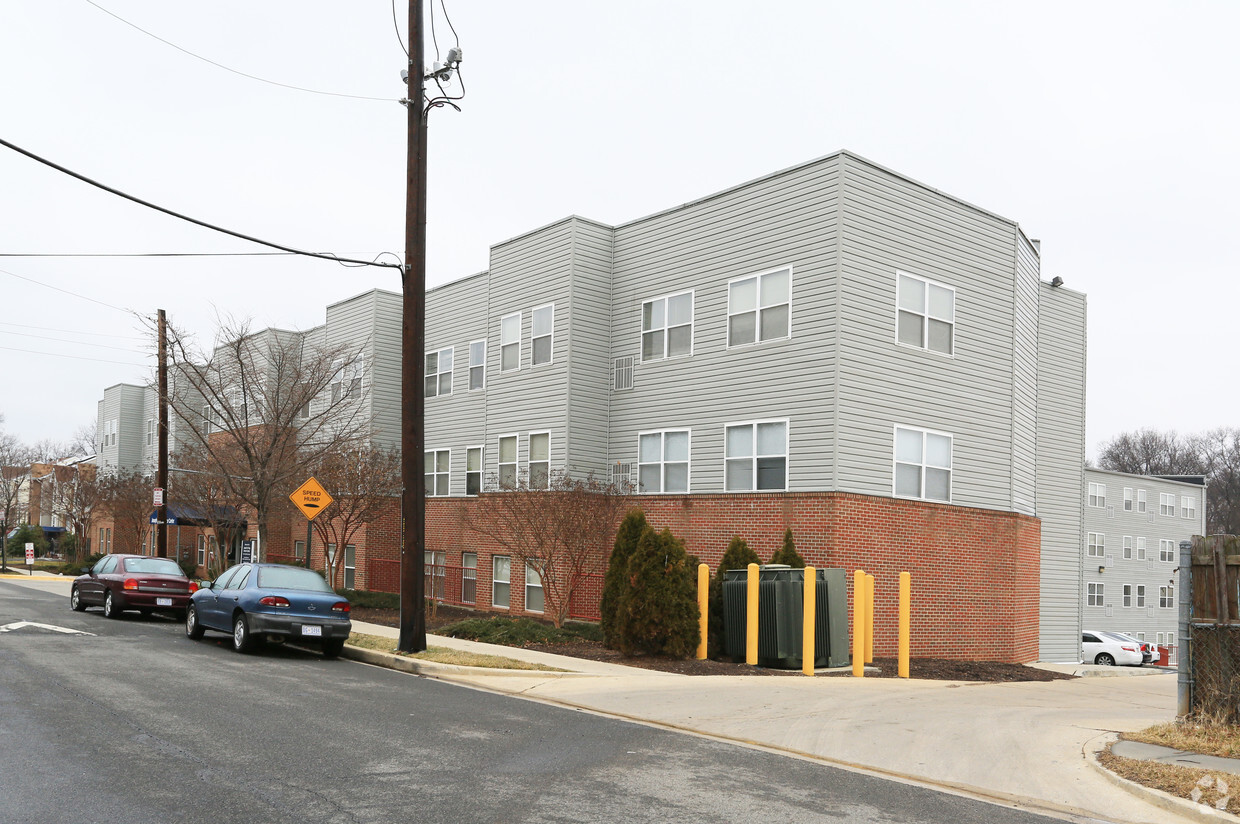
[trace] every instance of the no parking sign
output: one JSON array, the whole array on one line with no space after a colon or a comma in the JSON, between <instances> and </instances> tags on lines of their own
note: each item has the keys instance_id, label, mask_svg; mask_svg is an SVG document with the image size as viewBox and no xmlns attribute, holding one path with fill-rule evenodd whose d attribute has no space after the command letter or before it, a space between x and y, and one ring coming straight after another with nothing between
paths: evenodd
<instances>
[{"instance_id":1,"label":"no parking sign","mask_svg":"<svg viewBox=\"0 0 1240 824\"><path fill-rule=\"evenodd\" d=\"M35 545L31 542L26 542L25 547L26 564L33 567L34 559L34 549Z\"/></svg>"}]
</instances>

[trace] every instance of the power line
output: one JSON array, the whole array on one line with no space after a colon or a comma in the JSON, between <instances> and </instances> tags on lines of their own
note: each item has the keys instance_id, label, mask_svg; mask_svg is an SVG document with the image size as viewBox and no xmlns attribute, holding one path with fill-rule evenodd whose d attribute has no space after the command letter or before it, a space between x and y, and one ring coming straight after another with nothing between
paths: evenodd
<instances>
[{"instance_id":1,"label":"power line","mask_svg":"<svg viewBox=\"0 0 1240 824\"><path fill-rule=\"evenodd\" d=\"M130 362L124 362L80 356L55 353L11 347L0 346L0 350L13 351L34 354L88 361L116 364L134 367L142 367L143 365Z\"/></svg>"},{"instance_id":2,"label":"power line","mask_svg":"<svg viewBox=\"0 0 1240 824\"><path fill-rule=\"evenodd\" d=\"M396 8L396 0L392 0L391 6L394 26L397 38L403 52L408 56L409 52L402 39L398 22Z\"/></svg>"},{"instance_id":3,"label":"power line","mask_svg":"<svg viewBox=\"0 0 1240 824\"><path fill-rule=\"evenodd\" d=\"M237 252L215 253L16 253L0 252L0 257L14 257L31 258L46 257L69 258L145 257L234 257L257 256L291 256L297 254L290 252Z\"/></svg>"},{"instance_id":4,"label":"power line","mask_svg":"<svg viewBox=\"0 0 1240 824\"><path fill-rule=\"evenodd\" d=\"M293 254L360 266L374 266L386 268L404 269L400 264L377 263L377 257L373 262L340 257L332 254L310 252L263 240L211 224L155 204L106 185L84 175L73 171L0 138L0 144L47 166L107 192L179 219L223 234Z\"/></svg>"},{"instance_id":5,"label":"power line","mask_svg":"<svg viewBox=\"0 0 1240 824\"><path fill-rule=\"evenodd\" d=\"M246 73L235 69L190 51L139 26L90 0L84 0L90 5L119 21L146 35L187 55L219 68L246 78L276 86L293 90L322 95L383 102L392 102L395 98L385 97L375 97L325 91L302 87L271 80Z\"/></svg>"},{"instance_id":6,"label":"power line","mask_svg":"<svg viewBox=\"0 0 1240 824\"><path fill-rule=\"evenodd\" d=\"M0 330L0 334L18 335L22 337L89 346L93 348L104 348L127 352L141 352L141 350L130 347L125 347L113 346L85 341L66 339L32 334L24 332L20 332L4 330Z\"/></svg>"},{"instance_id":7,"label":"power line","mask_svg":"<svg viewBox=\"0 0 1240 824\"><path fill-rule=\"evenodd\" d=\"M29 277L17 274L7 270L0 269L0 273L6 274L35 284L95 303L102 306L127 314L132 314L129 310L59 287L39 281Z\"/></svg>"},{"instance_id":8,"label":"power line","mask_svg":"<svg viewBox=\"0 0 1240 824\"><path fill-rule=\"evenodd\" d=\"M0 326L11 326L48 331L82 335L115 338L127 340L145 340L145 338L107 333L90 332L78 330L55 328L38 325L24 324L0 321Z\"/></svg>"}]
</instances>

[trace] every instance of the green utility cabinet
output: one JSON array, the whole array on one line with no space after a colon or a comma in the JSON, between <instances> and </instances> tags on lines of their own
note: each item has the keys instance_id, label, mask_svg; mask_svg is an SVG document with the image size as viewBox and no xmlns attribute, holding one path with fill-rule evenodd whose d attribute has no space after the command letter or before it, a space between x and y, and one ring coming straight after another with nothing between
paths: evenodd
<instances>
[{"instance_id":1,"label":"green utility cabinet","mask_svg":"<svg viewBox=\"0 0 1240 824\"><path fill-rule=\"evenodd\" d=\"M802 660L804 570L781 565L767 565L759 568L758 665L774 668L802 669ZM816 569L815 654L814 668L848 666L849 660L846 577L843 568ZM726 638L725 653L735 660L745 660L747 609L747 570L726 570L722 587Z\"/></svg>"}]
</instances>

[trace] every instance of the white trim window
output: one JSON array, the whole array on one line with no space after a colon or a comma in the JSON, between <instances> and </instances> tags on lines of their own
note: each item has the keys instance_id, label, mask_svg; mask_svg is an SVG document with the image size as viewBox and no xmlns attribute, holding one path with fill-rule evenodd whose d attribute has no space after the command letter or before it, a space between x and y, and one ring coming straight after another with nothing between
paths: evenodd
<instances>
[{"instance_id":1,"label":"white trim window","mask_svg":"<svg viewBox=\"0 0 1240 824\"><path fill-rule=\"evenodd\" d=\"M1105 534L1091 532L1087 534L1087 557L1101 558L1105 556Z\"/></svg>"},{"instance_id":2,"label":"white trim window","mask_svg":"<svg viewBox=\"0 0 1240 824\"><path fill-rule=\"evenodd\" d=\"M199 534L197 541L197 565L203 568L206 564L206 536ZM101 536L104 530L100 529Z\"/></svg>"},{"instance_id":3,"label":"white trim window","mask_svg":"<svg viewBox=\"0 0 1240 824\"><path fill-rule=\"evenodd\" d=\"M350 590L355 589L356 581L356 549L355 545L346 545L343 560L344 584L344 588Z\"/></svg>"},{"instance_id":4,"label":"white trim window","mask_svg":"<svg viewBox=\"0 0 1240 824\"><path fill-rule=\"evenodd\" d=\"M545 432L529 434L527 443L528 467L528 485L530 489L538 489L545 490L550 488L550 432Z\"/></svg>"},{"instance_id":5,"label":"white trim window","mask_svg":"<svg viewBox=\"0 0 1240 824\"><path fill-rule=\"evenodd\" d=\"M730 492L747 491L787 491L788 419L777 420L730 424L725 427L725 489Z\"/></svg>"},{"instance_id":6,"label":"white trim window","mask_svg":"<svg viewBox=\"0 0 1240 824\"><path fill-rule=\"evenodd\" d=\"M1132 512L1134 507L1134 501L1133 488L1125 487L1123 489L1123 511L1128 512Z\"/></svg>"},{"instance_id":7,"label":"white trim window","mask_svg":"<svg viewBox=\"0 0 1240 824\"><path fill-rule=\"evenodd\" d=\"M518 478L518 435L499 436L498 441L498 466L497 479L500 489L512 489L516 487Z\"/></svg>"},{"instance_id":8,"label":"white trim window","mask_svg":"<svg viewBox=\"0 0 1240 824\"><path fill-rule=\"evenodd\" d=\"M1175 562L1176 542L1172 540L1159 539L1159 562Z\"/></svg>"},{"instance_id":9,"label":"white trim window","mask_svg":"<svg viewBox=\"0 0 1240 824\"><path fill-rule=\"evenodd\" d=\"M730 281L729 286L728 319L728 347L734 347L790 337L791 319L791 286L792 268L786 267Z\"/></svg>"},{"instance_id":10,"label":"white trim window","mask_svg":"<svg viewBox=\"0 0 1240 824\"><path fill-rule=\"evenodd\" d=\"M491 560L492 568L492 591L491 604L496 607L510 608L510 580L511 560L510 556L492 556Z\"/></svg>"},{"instance_id":11,"label":"white trim window","mask_svg":"<svg viewBox=\"0 0 1240 824\"><path fill-rule=\"evenodd\" d=\"M467 388L471 391L485 388L486 339L470 342L469 347L469 383Z\"/></svg>"},{"instance_id":12,"label":"white trim window","mask_svg":"<svg viewBox=\"0 0 1240 824\"><path fill-rule=\"evenodd\" d=\"M1160 509L1159 514L1162 516L1175 517L1176 513L1176 496L1172 493L1160 493Z\"/></svg>"},{"instance_id":13,"label":"white trim window","mask_svg":"<svg viewBox=\"0 0 1240 824\"><path fill-rule=\"evenodd\" d=\"M1138 536L1136 539L1136 548L1137 560L1147 560L1147 541L1146 537Z\"/></svg>"},{"instance_id":14,"label":"white trim window","mask_svg":"<svg viewBox=\"0 0 1240 824\"><path fill-rule=\"evenodd\" d=\"M543 613L545 609L544 592L542 577L540 570L528 561L525 565L525 608L526 612Z\"/></svg>"},{"instance_id":15,"label":"white trim window","mask_svg":"<svg viewBox=\"0 0 1240 824\"><path fill-rule=\"evenodd\" d=\"M156 420L153 418L148 418L146 424L146 445L154 445L156 429Z\"/></svg>"},{"instance_id":16,"label":"white trim window","mask_svg":"<svg viewBox=\"0 0 1240 824\"><path fill-rule=\"evenodd\" d=\"M1104 584L1100 582L1089 582L1087 585L1087 606L1104 606Z\"/></svg>"},{"instance_id":17,"label":"white trim window","mask_svg":"<svg viewBox=\"0 0 1240 824\"><path fill-rule=\"evenodd\" d=\"M1122 537L1122 555L1124 559L1129 560L1133 559L1133 545L1132 536L1126 535Z\"/></svg>"},{"instance_id":18,"label":"white trim window","mask_svg":"<svg viewBox=\"0 0 1240 824\"><path fill-rule=\"evenodd\" d=\"M1168 609L1174 608L1174 587L1171 585L1159 586L1159 608Z\"/></svg>"},{"instance_id":19,"label":"white trim window","mask_svg":"<svg viewBox=\"0 0 1240 824\"><path fill-rule=\"evenodd\" d=\"M500 323L500 344L501 348L500 367L500 372L516 370L520 369L522 312L517 312L502 317Z\"/></svg>"},{"instance_id":20,"label":"white trim window","mask_svg":"<svg viewBox=\"0 0 1240 824\"><path fill-rule=\"evenodd\" d=\"M950 356L954 355L954 308L955 290L951 287L917 276L897 271L897 324L896 339L899 344L933 351Z\"/></svg>"},{"instance_id":21,"label":"white trim window","mask_svg":"<svg viewBox=\"0 0 1240 824\"><path fill-rule=\"evenodd\" d=\"M532 309L531 336L531 364L535 366L552 362L553 354L554 304L548 304Z\"/></svg>"},{"instance_id":22,"label":"white trim window","mask_svg":"<svg viewBox=\"0 0 1240 824\"><path fill-rule=\"evenodd\" d=\"M330 385L331 395L331 403L336 404L344 400L360 397L363 385L364 366L362 360L359 356L346 365L343 359L335 359L332 366L334 378Z\"/></svg>"},{"instance_id":23,"label":"white trim window","mask_svg":"<svg viewBox=\"0 0 1240 824\"><path fill-rule=\"evenodd\" d=\"M436 497L449 496L450 460L450 450L427 450L425 454L424 469L426 495Z\"/></svg>"},{"instance_id":24,"label":"white trim window","mask_svg":"<svg viewBox=\"0 0 1240 824\"><path fill-rule=\"evenodd\" d=\"M690 290L644 302L642 306L642 363L667 358L692 355L693 337L694 292Z\"/></svg>"},{"instance_id":25,"label":"white trim window","mask_svg":"<svg viewBox=\"0 0 1240 824\"><path fill-rule=\"evenodd\" d=\"M482 479L484 446L467 447L466 473L465 478L465 495L478 496L482 490Z\"/></svg>"},{"instance_id":26,"label":"white trim window","mask_svg":"<svg viewBox=\"0 0 1240 824\"><path fill-rule=\"evenodd\" d=\"M1187 519L1196 519L1196 501L1194 496L1180 496L1181 517Z\"/></svg>"},{"instance_id":27,"label":"white trim window","mask_svg":"<svg viewBox=\"0 0 1240 824\"><path fill-rule=\"evenodd\" d=\"M452 379L454 347L446 347L426 354L425 369L425 397L430 398L438 396L450 395L452 391Z\"/></svg>"},{"instance_id":28,"label":"white trim window","mask_svg":"<svg viewBox=\"0 0 1240 824\"><path fill-rule=\"evenodd\" d=\"M1122 606L1129 609L1132 605L1132 592L1133 588L1131 584L1124 584L1122 588Z\"/></svg>"},{"instance_id":29,"label":"white trim window","mask_svg":"<svg viewBox=\"0 0 1240 824\"><path fill-rule=\"evenodd\" d=\"M1145 592L1146 588L1145 585L1136 585L1136 608L1144 608L1146 605L1145 600L1146 602Z\"/></svg>"},{"instance_id":30,"label":"white trim window","mask_svg":"<svg viewBox=\"0 0 1240 824\"><path fill-rule=\"evenodd\" d=\"M477 580L477 554L473 552L462 552L462 582L461 599L463 603L476 604Z\"/></svg>"},{"instance_id":31,"label":"white trim window","mask_svg":"<svg viewBox=\"0 0 1240 824\"><path fill-rule=\"evenodd\" d=\"M1137 489L1137 510L1138 514L1142 514L1146 513L1148 508L1147 499L1147 491L1143 489Z\"/></svg>"},{"instance_id":32,"label":"white trim window","mask_svg":"<svg viewBox=\"0 0 1240 824\"><path fill-rule=\"evenodd\" d=\"M1098 483L1088 483L1088 505L1091 507L1102 508L1106 506L1106 485Z\"/></svg>"},{"instance_id":33,"label":"white trim window","mask_svg":"<svg viewBox=\"0 0 1240 824\"><path fill-rule=\"evenodd\" d=\"M670 493L689 493L690 429L639 432L639 492L647 494Z\"/></svg>"},{"instance_id":34,"label":"white trim window","mask_svg":"<svg viewBox=\"0 0 1240 824\"><path fill-rule=\"evenodd\" d=\"M896 426L894 437L894 456L893 485L894 495L898 497L947 502L951 501L953 435L901 426Z\"/></svg>"}]
</instances>

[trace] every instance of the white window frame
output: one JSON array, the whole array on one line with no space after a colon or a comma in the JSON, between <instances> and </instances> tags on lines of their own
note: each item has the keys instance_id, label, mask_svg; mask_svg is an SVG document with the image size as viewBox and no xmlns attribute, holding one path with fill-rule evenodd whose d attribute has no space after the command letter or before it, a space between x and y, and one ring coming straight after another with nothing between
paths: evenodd
<instances>
[{"instance_id":1,"label":"white window frame","mask_svg":"<svg viewBox=\"0 0 1240 824\"><path fill-rule=\"evenodd\" d=\"M696 301L695 290L691 289L659 296L642 302L640 319L641 331L641 363L649 363L673 358L692 357L694 351L695 315ZM668 309L670 301L688 295L690 318L688 323L671 324ZM685 353L671 354L669 344L672 329L680 329L687 326L689 330L689 351ZM646 321L647 312L646 307L650 305L652 316L654 304L663 303L663 326L647 328ZM657 335L661 338L663 355L646 358L645 343L647 335Z\"/></svg>"},{"instance_id":2,"label":"white window frame","mask_svg":"<svg viewBox=\"0 0 1240 824\"><path fill-rule=\"evenodd\" d=\"M502 607L506 609L511 609L511 556L503 555L492 555L491 560L492 582L491 607ZM496 596L496 584L502 584L508 587L503 603L498 602ZM496 569L497 563L501 558L506 566L504 578L500 578Z\"/></svg>"},{"instance_id":3,"label":"white window frame","mask_svg":"<svg viewBox=\"0 0 1240 824\"><path fill-rule=\"evenodd\" d=\"M1134 510L1134 501L1133 488L1127 487L1123 487L1123 511L1130 512Z\"/></svg>"},{"instance_id":4,"label":"white window frame","mask_svg":"<svg viewBox=\"0 0 1240 824\"><path fill-rule=\"evenodd\" d=\"M156 418L148 418L146 424L146 442L148 446L154 445L156 429Z\"/></svg>"},{"instance_id":5,"label":"white window frame","mask_svg":"<svg viewBox=\"0 0 1240 824\"><path fill-rule=\"evenodd\" d=\"M461 599L463 603L476 604L477 598L477 552L464 551L461 556L462 580ZM472 597L466 598L467 587L466 582L472 583Z\"/></svg>"},{"instance_id":6,"label":"white window frame","mask_svg":"<svg viewBox=\"0 0 1240 824\"><path fill-rule=\"evenodd\" d=\"M1132 536L1124 535L1122 538L1122 557L1127 560L1131 560L1133 557L1133 543Z\"/></svg>"},{"instance_id":7,"label":"white window frame","mask_svg":"<svg viewBox=\"0 0 1240 824\"><path fill-rule=\"evenodd\" d=\"M1176 495L1173 493L1160 493L1160 507L1159 512L1160 516L1175 517L1177 513L1176 500Z\"/></svg>"},{"instance_id":8,"label":"white window frame","mask_svg":"<svg viewBox=\"0 0 1240 824\"><path fill-rule=\"evenodd\" d=\"M1106 506L1106 485L1092 482L1088 484L1088 503L1089 507L1102 508Z\"/></svg>"},{"instance_id":9,"label":"white window frame","mask_svg":"<svg viewBox=\"0 0 1240 824\"><path fill-rule=\"evenodd\" d=\"M725 491L731 493L742 493L787 492L790 465L789 448L791 435L790 418L767 419L735 422L724 424L724 469ZM757 454L757 429L760 424L784 424L784 447L782 455L774 453ZM758 460L782 457L784 462L783 485L777 489L758 489ZM748 427L751 429L750 452L748 456L729 457L727 452L728 432L732 428ZM728 486L727 477L728 462L750 460L751 472L750 476L752 484L749 489L733 489Z\"/></svg>"},{"instance_id":10,"label":"white window frame","mask_svg":"<svg viewBox=\"0 0 1240 824\"><path fill-rule=\"evenodd\" d=\"M485 445L466 446L466 455L465 474L466 478L465 489L465 495L474 495L481 494L483 489L485 458ZM472 470L469 468L470 464L470 453L474 452L476 449L478 456L477 470ZM469 492L470 485L469 479L470 474L477 475L476 492Z\"/></svg>"},{"instance_id":11,"label":"white window frame","mask_svg":"<svg viewBox=\"0 0 1240 824\"><path fill-rule=\"evenodd\" d=\"M532 308L531 313L531 367L549 364L554 361L554 341L555 303L548 303ZM550 330L544 334L539 335L535 333L538 313L545 310L550 310L551 319ZM538 360L537 351L537 342L543 339L548 339L547 355L545 360Z\"/></svg>"},{"instance_id":12,"label":"white window frame","mask_svg":"<svg viewBox=\"0 0 1240 824\"><path fill-rule=\"evenodd\" d=\"M1175 605L1174 600L1174 585L1163 585L1159 587L1159 609L1174 609Z\"/></svg>"},{"instance_id":13,"label":"white window frame","mask_svg":"<svg viewBox=\"0 0 1240 824\"><path fill-rule=\"evenodd\" d=\"M347 544L344 549L344 555L342 560L343 570L343 581L345 589L356 589L356 546L352 544Z\"/></svg>"},{"instance_id":14,"label":"white window frame","mask_svg":"<svg viewBox=\"0 0 1240 824\"><path fill-rule=\"evenodd\" d=\"M952 286L904 271L896 270L896 291L894 340L898 346L930 352L943 357L954 358L956 351L956 289ZM923 310L919 312L901 307L901 277L923 283ZM920 345L900 341L900 316L902 312L919 316L922 320L922 332ZM949 322L941 317L931 314L929 303L930 287L942 289L951 293L952 318ZM951 352L945 352L929 347L930 320L950 324L951 338Z\"/></svg>"},{"instance_id":15,"label":"white window frame","mask_svg":"<svg viewBox=\"0 0 1240 824\"><path fill-rule=\"evenodd\" d=\"M1143 489L1137 489L1137 513L1142 514L1147 513L1148 509L1147 491Z\"/></svg>"},{"instance_id":16,"label":"white window frame","mask_svg":"<svg viewBox=\"0 0 1240 824\"><path fill-rule=\"evenodd\" d=\"M485 389L486 383L486 357L487 343L486 338L469 342L468 379L468 391L473 391ZM475 363L475 350L476 346L481 346L481 358ZM475 386L475 369L480 378L479 385Z\"/></svg>"},{"instance_id":17,"label":"white window frame","mask_svg":"<svg viewBox=\"0 0 1240 824\"><path fill-rule=\"evenodd\" d=\"M954 490L954 434L901 424L894 424L892 432L892 491L893 497L910 500L920 500L943 503L951 503ZM897 459L897 445L900 429L921 434L921 456L919 464ZM897 469L898 465L918 466L920 470L920 494L915 496L897 493ZM949 450L949 466L928 466L926 462L926 444L928 435L947 438ZM948 496L946 500L926 497L926 468L946 471L948 475Z\"/></svg>"},{"instance_id":18,"label":"white window frame","mask_svg":"<svg viewBox=\"0 0 1240 824\"><path fill-rule=\"evenodd\" d=\"M334 380L330 383L331 401L333 405L346 400L356 399L360 397L364 388L365 366L361 355L346 365L343 359L334 359L332 367Z\"/></svg>"},{"instance_id":19,"label":"white window frame","mask_svg":"<svg viewBox=\"0 0 1240 824\"><path fill-rule=\"evenodd\" d=\"M199 533L197 544L197 565L203 568L206 564L206 536ZM101 528L100 532L102 536L103 531Z\"/></svg>"},{"instance_id":20,"label":"white window frame","mask_svg":"<svg viewBox=\"0 0 1240 824\"><path fill-rule=\"evenodd\" d=\"M1182 496L1180 498L1180 503L1181 517L1185 519L1196 519L1196 501L1195 496Z\"/></svg>"},{"instance_id":21,"label":"white window frame","mask_svg":"<svg viewBox=\"0 0 1240 824\"><path fill-rule=\"evenodd\" d=\"M527 486L531 489L549 489L551 481L552 447L551 431L536 431L527 433L527 451L526 472ZM547 456L545 460L533 461L533 438L546 436L547 450ZM535 487L534 478L534 468L536 464L545 466L545 484Z\"/></svg>"},{"instance_id":22,"label":"white window frame","mask_svg":"<svg viewBox=\"0 0 1240 824\"><path fill-rule=\"evenodd\" d=\"M519 483L519 468L520 462L519 447L520 439L518 433L497 435L497 449L496 453L497 463L496 481L500 489L515 489ZM513 460L509 462L503 462L503 442L508 439L512 439L514 444L513 451ZM512 467L512 484L504 484L504 469L507 465Z\"/></svg>"},{"instance_id":23,"label":"white window frame","mask_svg":"<svg viewBox=\"0 0 1240 824\"><path fill-rule=\"evenodd\" d=\"M1099 607L1104 606L1105 591L1103 582L1087 582L1087 606L1095 606Z\"/></svg>"},{"instance_id":24,"label":"white window frame","mask_svg":"<svg viewBox=\"0 0 1240 824\"><path fill-rule=\"evenodd\" d=\"M1146 587L1145 585L1136 585L1136 608L1144 608L1146 599L1145 593Z\"/></svg>"},{"instance_id":25,"label":"white window frame","mask_svg":"<svg viewBox=\"0 0 1240 824\"><path fill-rule=\"evenodd\" d=\"M425 352L424 364L433 355L436 359L436 371L432 374L429 369L429 364L425 372L424 377L425 381L436 380L436 392L425 391L424 398L430 398L451 395L453 391L453 374L455 363L455 355L453 345ZM444 354L447 353L449 364L446 372L443 368ZM447 390L443 389L446 378ZM428 391L430 387L425 387Z\"/></svg>"},{"instance_id":26,"label":"white window frame","mask_svg":"<svg viewBox=\"0 0 1240 824\"><path fill-rule=\"evenodd\" d=\"M523 323L522 311L517 311L500 317L500 372L519 371L521 367L521 353L522 338L521 331ZM504 354L507 349L515 346L515 365L505 368L504 363ZM516 331L515 338L507 339L505 335L505 324L513 318L516 318Z\"/></svg>"},{"instance_id":27,"label":"white window frame","mask_svg":"<svg viewBox=\"0 0 1240 824\"><path fill-rule=\"evenodd\" d=\"M451 449L427 449L424 453L424 475L426 488L425 493L427 497L448 497L451 493L450 487L451 481ZM447 468L441 471L439 467L439 458L442 454L447 456ZM425 457L430 457L432 462L431 472L425 471ZM436 491L439 486L439 481L442 476L445 491L441 494Z\"/></svg>"},{"instance_id":28,"label":"white window frame","mask_svg":"<svg viewBox=\"0 0 1240 824\"><path fill-rule=\"evenodd\" d=\"M1105 533L1093 532L1087 533L1086 550L1087 557L1101 558L1105 558Z\"/></svg>"},{"instance_id":29,"label":"white window frame","mask_svg":"<svg viewBox=\"0 0 1240 824\"><path fill-rule=\"evenodd\" d=\"M792 265L786 265L728 280L728 307L726 337L728 349L753 346L774 341L790 339L793 326L793 303L792 299L794 274ZM762 279L783 272L788 272L788 299L786 304L788 309L787 334L777 337L762 337L761 314L764 309L770 309L785 305L784 303L774 303L764 306L761 297ZM732 312L732 290L734 285L749 280L756 280L756 309ZM733 343L731 332L731 319L735 316L751 313L755 316L754 341L745 343Z\"/></svg>"},{"instance_id":30,"label":"white window frame","mask_svg":"<svg viewBox=\"0 0 1240 824\"><path fill-rule=\"evenodd\" d=\"M524 603L526 612L541 614L545 613L545 592L542 579L542 574L537 568L527 561L525 565L525 576L524 591L525 599ZM539 610L530 608L530 592L534 589L538 590L543 599L543 609Z\"/></svg>"},{"instance_id":31,"label":"white window frame","mask_svg":"<svg viewBox=\"0 0 1240 824\"><path fill-rule=\"evenodd\" d=\"M1137 560L1147 560L1147 539L1143 536L1138 536L1136 539L1136 552Z\"/></svg>"},{"instance_id":32,"label":"white window frame","mask_svg":"<svg viewBox=\"0 0 1240 824\"><path fill-rule=\"evenodd\" d=\"M1130 584L1124 584L1122 587L1122 606L1125 608L1131 608L1133 592L1133 586Z\"/></svg>"},{"instance_id":33,"label":"white window frame","mask_svg":"<svg viewBox=\"0 0 1240 824\"><path fill-rule=\"evenodd\" d=\"M638 494L687 494L691 491L692 451L692 434L690 428L672 428L674 429L638 431L638 461L637 490ZM687 441L687 453L685 461L667 461L667 435L672 434L683 434ZM685 490L667 491L667 468L669 464L674 466L685 465ZM641 438L658 435L660 452L658 461L642 461ZM658 466L659 489L649 489L642 486L642 467Z\"/></svg>"}]
</instances>

